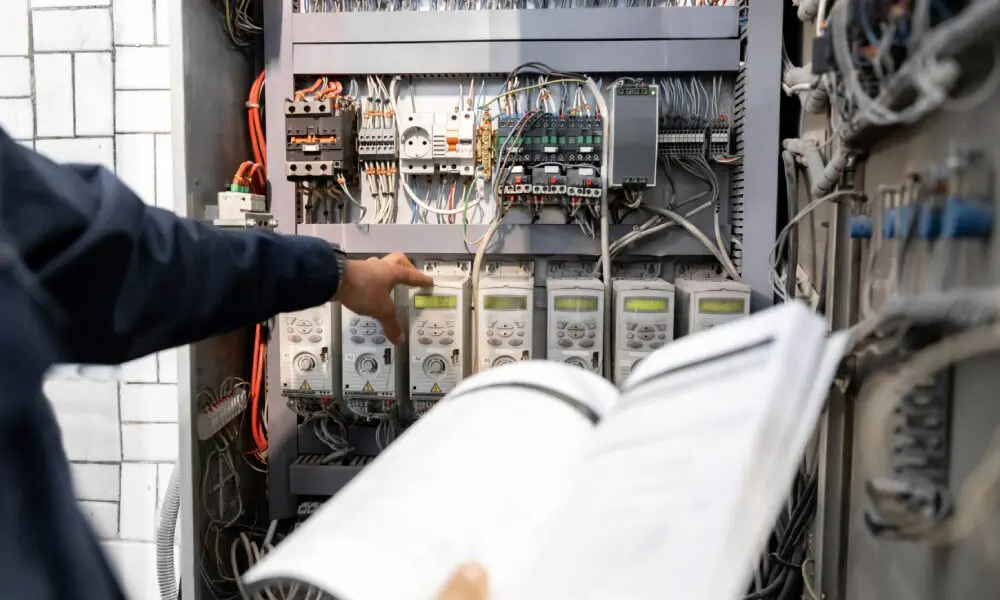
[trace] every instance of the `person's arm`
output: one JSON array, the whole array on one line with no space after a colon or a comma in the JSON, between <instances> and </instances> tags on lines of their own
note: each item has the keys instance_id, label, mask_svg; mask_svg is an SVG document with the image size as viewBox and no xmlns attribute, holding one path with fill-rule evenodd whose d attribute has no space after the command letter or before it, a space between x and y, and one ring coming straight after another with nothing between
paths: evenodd
<instances>
[{"instance_id":1,"label":"person's arm","mask_svg":"<svg viewBox=\"0 0 1000 600\"><path fill-rule=\"evenodd\" d=\"M0 227L11 236L33 274L65 317L57 332L69 362L116 364L159 350L185 344L267 319L277 313L297 310L328 302L335 293L339 277L334 248L324 241L305 236L282 236L266 230L226 231L147 205L111 174L100 167L58 165L15 143L0 130ZM388 261L349 261L344 281L386 300L372 303L367 297L339 299L355 311L377 317L394 318L388 296L393 284L426 285L431 281L398 256ZM398 339L402 332L396 322L386 323L389 335Z\"/></svg>"}]
</instances>

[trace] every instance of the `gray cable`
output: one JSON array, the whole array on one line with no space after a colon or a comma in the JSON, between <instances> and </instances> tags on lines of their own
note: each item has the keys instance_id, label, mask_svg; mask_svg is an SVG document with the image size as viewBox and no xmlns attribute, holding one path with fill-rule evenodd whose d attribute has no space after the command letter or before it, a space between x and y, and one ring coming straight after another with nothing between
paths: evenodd
<instances>
[{"instance_id":1,"label":"gray cable","mask_svg":"<svg viewBox=\"0 0 1000 600\"><path fill-rule=\"evenodd\" d=\"M156 543L156 563L157 577L161 598L165 600L177 600L179 596L178 583L175 571L174 548L180 501L180 477L181 471L179 463L175 463L164 498L157 530Z\"/></svg>"}]
</instances>

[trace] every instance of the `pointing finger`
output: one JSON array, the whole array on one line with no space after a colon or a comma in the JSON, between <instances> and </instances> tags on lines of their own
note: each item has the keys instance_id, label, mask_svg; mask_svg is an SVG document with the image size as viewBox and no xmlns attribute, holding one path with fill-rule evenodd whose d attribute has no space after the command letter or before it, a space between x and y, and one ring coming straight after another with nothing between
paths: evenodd
<instances>
[{"instance_id":1,"label":"pointing finger","mask_svg":"<svg viewBox=\"0 0 1000 600\"><path fill-rule=\"evenodd\" d=\"M415 267L406 255L400 252L394 252L384 257L385 261L405 267L415 269Z\"/></svg>"},{"instance_id":2,"label":"pointing finger","mask_svg":"<svg viewBox=\"0 0 1000 600\"><path fill-rule=\"evenodd\" d=\"M383 329L387 338L392 341L394 345L402 345L405 341L405 335L399 322L394 303L390 304L388 310L378 317L382 324Z\"/></svg>"},{"instance_id":3,"label":"pointing finger","mask_svg":"<svg viewBox=\"0 0 1000 600\"><path fill-rule=\"evenodd\" d=\"M396 266L394 274L394 285L405 285L411 287L431 287L435 284L432 277L412 267Z\"/></svg>"},{"instance_id":4,"label":"pointing finger","mask_svg":"<svg viewBox=\"0 0 1000 600\"><path fill-rule=\"evenodd\" d=\"M485 571L477 565L467 565L459 568L437 600L487 600L487 577Z\"/></svg>"}]
</instances>

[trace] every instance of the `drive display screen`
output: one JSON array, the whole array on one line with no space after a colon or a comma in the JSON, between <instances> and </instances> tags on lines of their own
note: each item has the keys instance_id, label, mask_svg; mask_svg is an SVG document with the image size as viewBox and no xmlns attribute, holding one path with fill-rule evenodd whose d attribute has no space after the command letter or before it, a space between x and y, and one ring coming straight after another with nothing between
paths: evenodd
<instances>
[{"instance_id":1,"label":"drive display screen","mask_svg":"<svg viewBox=\"0 0 1000 600\"><path fill-rule=\"evenodd\" d=\"M488 310L527 310L527 297L522 295L490 295L483 298L483 309Z\"/></svg>"},{"instance_id":2,"label":"drive display screen","mask_svg":"<svg viewBox=\"0 0 1000 600\"><path fill-rule=\"evenodd\" d=\"M598 310L598 298L591 296L557 296L554 301L554 310L558 311L581 312L594 311Z\"/></svg>"},{"instance_id":3,"label":"drive display screen","mask_svg":"<svg viewBox=\"0 0 1000 600\"><path fill-rule=\"evenodd\" d=\"M414 296L414 308L419 309L453 309L457 308L457 296L453 295L441 295L419 294Z\"/></svg>"},{"instance_id":4,"label":"drive display screen","mask_svg":"<svg viewBox=\"0 0 1000 600\"><path fill-rule=\"evenodd\" d=\"M746 307L746 300L741 298L703 298L698 300L698 312L706 314L718 314L722 315L737 314L744 314Z\"/></svg>"},{"instance_id":5,"label":"drive display screen","mask_svg":"<svg viewBox=\"0 0 1000 600\"><path fill-rule=\"evenodd\" d=\"M648 298L635 297L624 299L624 309L626 312L639 313L656 313L669 311L669 298Z\"/></svg>"}]
</instances>

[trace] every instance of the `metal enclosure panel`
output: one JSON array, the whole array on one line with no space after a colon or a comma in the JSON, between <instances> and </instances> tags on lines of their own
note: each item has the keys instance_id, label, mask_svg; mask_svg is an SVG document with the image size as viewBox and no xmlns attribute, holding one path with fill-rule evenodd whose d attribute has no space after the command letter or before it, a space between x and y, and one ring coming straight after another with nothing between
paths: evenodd
<instances>
[{"instance_id":1,"label":"metal enclosure panel","mask_svg":"<svg viewBox=\"0 0 1000 600\"><path fill-rule=\"evenodd\" d=\"M337 44L385 43L529 40L617 40L640 39L722 39L738 37L738 7L695 8L665 7L661 8L591 8L579 10L563 10L415 11L336 13L297 13L292 16L292 35L295 44L328 44L335 40Z\"/></svg>"},{"instance_id":2,"label":"metal enclosure panel","mask_svg":"<svg viewBox=\"0 0 1000 600\"><path fill-rule=\"evenodd\" d=\"M297 455L296 414L288 408L276 386L268 386L266 394L269 405L268 420L269 450L268 500L272 519L290 517L296 514L296 500L289 490L289 470ZM265 32L264 43L267 76L266 113L270 115L283 115L283 99L293 97L293 73L291 68L292 46L292 3L287 1L263 2ZM278 222L278 231L285 234L295 233L295 217L294 184L282 176L269 177L272 213ZM265 121L265 133L267 140L284 140L285 132L283 118L270 118ZM269 173L284 174L285 152L272 150L268 157L267 169ZM280 381L280 358L276 352L270 352L267 363L267 381Z\"/></svg>"},{"instance_id":3,"label":"metal enclosure panel","mask_svg":"<svg viewBox=\"0 0 1000 600\"><path fill-rule=\"evenodd\" d=\"M737 70L739 66L739 41L732 39L718 40L630 40L592 41L486 41L409 43L311 44L294 44L293 70L297 74L332 73L338 75L507 73L525 62L538 61L572 72L605 73L724 72ZM780 54L775 73L780 74ZM773 103L777 98L776 91L770 99Z\"/></svg>"},{"instance_id":4,"label":"metal enclosure panel","mask_svg":"<svg viewBox=\"0 0 1000 600\"><path fill-rule=\"evenodd\" d=\"M879 450L862 447L860 439L855 439L852 466L848 482L851 501L845 516L847 529L844 593L838 597L826 596L830 600L871 600L887 598L905 598L909 600L960 600L997 597L996 567L985 562L981 553L968 544L937 548L924 544L890 542L875 540L867 532L862 522L865 505L864 483L868 476L858 458L863 453ZM937 113L921 124L888 137L873 149L864 167L866 193L871 194L880 185L899 181L909 168L919 169L946 157L952 140L959 141L965 146L983 149L991 154L994 171L1000 168L1000 153L995 142L1000 134L1000 118L996 111L1000 96L996 94L975 111ZM996 401L996 390L1000 384L1000 356L994 355L960 364L954 372L950 487L956 494L966 477L977 464L1000 422L1000 405ZM859 404L856 408L855 431L866 415L866 407ZM991 279L995 285L1000 279L994 269ZM994 255L992 263L996 270L998 257Z\"/></svg>"},{"instance_id":5,"label":"metal enclosure panel","mask_svg":"<svg viewBox=\"0 0 1000 600\"><path fill-rule=\"evenodd\" d=\"M214 202L218 184L231 178L233 169L250 153L245 134L245 112L233 109L244 104L252 76L245 57L233 49L218 22L218 10L213 0L182 0L170 3L172 119L172 145L174 169L174 211L181 215L201 217L206 204ZM196 600L203 597L201 577L191 575L199 572L203 545L201 536L203 512L200 499L201 469L195 419L195 398L200 387L206 385L218 386L221 382L220 375L230 376L240 363L241 336L224 336L180 349L178 354L179 456L177 465L181 470L182 480L179 530L181 595ZM204 56L213 56L212 61L205 61Z\"/></svg>"},{"instance_id":6,"label":"metal enclosure panel","mask_svg":"<svg viewBox=\"0 0 1000 600\"><path fill-rule=\"evenodd\" d=\"M744 132L747 148L743 154L744 178L744 232L742 252L742 278L753 290L751 301L752 310L759 310L772 305L771 270L769 256L776 234L777 204L778 200L779 130L781 83L783 2L779 0L755 0L749 4L747 30L748 37L746 61L746 104L744 118Z\"/></svg>"}]
</instances>

